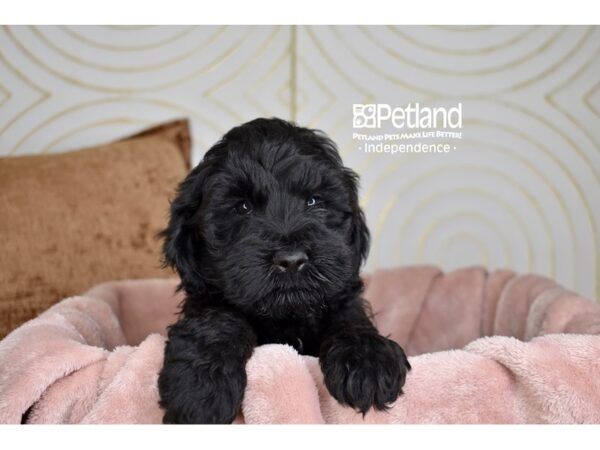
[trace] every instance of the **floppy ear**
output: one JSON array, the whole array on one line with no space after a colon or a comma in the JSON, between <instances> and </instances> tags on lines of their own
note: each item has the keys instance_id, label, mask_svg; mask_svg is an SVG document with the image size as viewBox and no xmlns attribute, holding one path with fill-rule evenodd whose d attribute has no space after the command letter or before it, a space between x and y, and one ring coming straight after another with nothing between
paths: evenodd
<instances>
[{"instance_id":1,"label":"floppy ear","mask_svg":"<svg viewBox=\"0 0 600 450\"><path fill-rule=\"evenodd\" d=\"M370 241L370 235L363 212L359 205L358 196L358 183L359 177L355 172L347 168L344 168L346 181L350 194L352 212L350 230L350 242L354 249L357 272L366 259L369 251Z\"/></svg>"},{"instance_id":2,"label":"floppy ear","mask_svg":"<svg viewBox=\"0 0 600 450\"><path fill-rule=\"evenodd\" d=\"M200 230L199 215L204 193L204 188L208 175L208 163L203 162L194 168L179 185L175 199L171 202L169 223L166 229L161 232L160 236L164 238L163 249L163 260L164 266L169 266L175 269L181 278L179 289L183 289L189 294L197 294L206 290L199 262L204 247Z\"/></svg>"},{"instance_id":3,"label":"floppy ear","mask_svg":"<svg viewBox=\"0 0 600 450\"><path fill-rule=\"evenodd\" d=\"M356 258L357 258L357 271L366 260L369 251L370 241L370 234L366 224L365 216L361 208L357 205L357 211L353 214L352 221L352 241L354 245Z\"/></svg>"}]
</instances>

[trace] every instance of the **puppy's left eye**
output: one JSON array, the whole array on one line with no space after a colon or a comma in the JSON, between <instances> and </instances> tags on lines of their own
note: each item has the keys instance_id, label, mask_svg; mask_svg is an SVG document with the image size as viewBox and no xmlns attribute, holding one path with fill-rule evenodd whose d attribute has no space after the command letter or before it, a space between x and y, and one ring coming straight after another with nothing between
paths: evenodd
<instances>
[{"instance_id":1,"label":"puppy's left eye","mask_svg":"<svg viewBox=\"0 0 600 450\"><path fill-rule=\"evenodd\" d=\"M316 196L313 196L309 197L306 203L308 207L316 206L317 204L321 203L321 199L320 197L315 195Z\"/></svg>"},{"instance_id":2,"label":"puppy's left eye","mask_svg":"<svg viewBox=\"0 0 600 450\"><path fill-rule=\"evenodd\" d=\"M250 214L253 210L252 206L249 201L245 201L241 202L234 208L237 213L241 215L246 215Z\"/></svg>"}]
</instances>

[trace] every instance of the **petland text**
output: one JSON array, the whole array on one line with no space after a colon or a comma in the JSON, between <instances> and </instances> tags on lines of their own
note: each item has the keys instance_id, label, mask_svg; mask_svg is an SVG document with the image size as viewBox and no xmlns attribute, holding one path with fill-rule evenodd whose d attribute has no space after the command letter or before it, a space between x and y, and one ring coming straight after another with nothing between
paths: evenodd
<instances>
[{"instance_id":1,"label":"petland text","mask_svg":"<svg viewBox=\"0 0 600 450\"><path fill-rule=\"evenodd\" d=\"M422 106L418 103L410 103L404 107L392 107L388 104L379 103L377 104L353 104L353 128L379 128L388 123L398 129L462 129L462 102L453 107L428 107Z\"/></svg>"}]
</instances>

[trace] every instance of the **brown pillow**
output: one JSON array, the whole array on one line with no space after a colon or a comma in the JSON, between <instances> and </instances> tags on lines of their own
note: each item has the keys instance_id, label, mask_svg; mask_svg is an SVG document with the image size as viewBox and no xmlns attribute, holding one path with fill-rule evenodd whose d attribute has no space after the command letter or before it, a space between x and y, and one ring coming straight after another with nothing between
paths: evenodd
<instances>
[{"instance_id":1,"label":"brown pillow","mask_svg":"<svg viewBox=\"0 0 600 450\"><path fill-rule=\"evenodd\" d=\"M171 271L160 267L160 242L155 235L166 225L169 203L177 184L189 170L190 140L187 120L180 120L164 124L117 142L88 149L61 154L0 158L0 338L25 321L32 318L62 298L81 293L99 282L117 279L174 276Z\"/></svg>"}]
</instances>

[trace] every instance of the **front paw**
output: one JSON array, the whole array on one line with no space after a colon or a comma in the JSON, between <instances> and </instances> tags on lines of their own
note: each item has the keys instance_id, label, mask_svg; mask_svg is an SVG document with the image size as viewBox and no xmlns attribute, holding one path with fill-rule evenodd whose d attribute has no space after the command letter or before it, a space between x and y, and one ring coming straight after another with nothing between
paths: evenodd
<instances>
[{"instance_id":1,"label":"front paw","mask_svg":"<svg viewBox=\"0 0 600 450\"><path fill-rule=\"evenodd\" d=\"M162 423L179 424L225 424L232 423L240 409L246 383L246 375L244 365L238 364L228 366L224 361L196 361L172 361L163 367L159 377L159 390L161 399L160 403L165 411Z\"/></svg>"},{"instance_id":2,"label":"front paw","mask_svg":"<svg viewBox=\"0 0 600 450\"><path fill-rule=\"evenodd\" d=\"M328 338L323 344L320 355L320 363L326 385L332 396L342 404L350 406L360 411L363 415L372 407L378 410L385 410L391 402L395 401L402 391L407 372L411 368L402 348L393 341L370 331L363 332L347 331Z\"/></svg>"}]
</instances>

